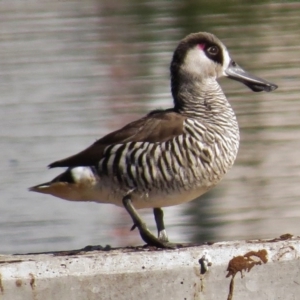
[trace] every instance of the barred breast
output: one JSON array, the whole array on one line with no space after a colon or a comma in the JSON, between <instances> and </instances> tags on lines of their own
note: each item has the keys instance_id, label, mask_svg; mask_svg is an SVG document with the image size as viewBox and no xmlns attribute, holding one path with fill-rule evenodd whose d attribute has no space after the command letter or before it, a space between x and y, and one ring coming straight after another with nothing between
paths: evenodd
<instances>
[{"instance_id":1,"label":"barred breast","mask_svg":"<svg viewBox=\"0 0 300 300\"><path fill-rule=\"evenodd\" d=\"M237 129L233 135L230 131L226 134L219 132L219 134L209 126L205 126L201 123L189 118L184 122L184 133L170 140L160 143L138 142L132 142L124 144L113 145L106 148L104 154L97 167L97 173L100 179L97 185L99 192L103 191L108 199L118 205L122 205L120 200L122 195L130 192L134 203L137 208L156 207L163 207L193 200L217 184L233 164L237 154L239 139Z\"/></svg>"}]
</instances>

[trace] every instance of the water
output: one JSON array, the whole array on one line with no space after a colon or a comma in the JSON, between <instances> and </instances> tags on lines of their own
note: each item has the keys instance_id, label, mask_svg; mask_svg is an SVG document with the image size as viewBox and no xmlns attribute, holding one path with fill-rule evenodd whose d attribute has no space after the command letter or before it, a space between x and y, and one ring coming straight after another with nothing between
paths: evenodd
<instances>
[{"instance_id":1,"label":"water","mask_svg":"<svg viewBox=\"0 0 300 300\"><path fill-rule=\"evenodd\" d=\"M132 222L124 209L95 203L72 203L48 196L27 192L28 187L51 179L62 170L46 170L47 164L75 153L88 146L98 138L142 116L152 109L169 107L172 103L169 85L169 65L173 51L180 39L190 32L205 31L213 32L225 42L235 60L247 70L280 86L274 93L253 93L241 84L225 79L221 79L221 84L236 112L241 129L241 146L235 166L215 189L200 199L187 204L165 209L165 219L171 241L209 241L275 237L287 232L297 235L300 213L299 196L300 163L299 156L300 141L299 96L299 4L287 1L275 4L261 1L238 5L230 1L214 1L210 4L192 1L128 1L123 3L90 0L82 1L46 2L32 1L24 3L18 1L0 2L0 110L2 166L0 176L1 197L0 226L0 253L19 253L80 248L90 244L121 246L141 244L138 232L128 232ZM154 231L152 211L140 211L150 227Z\"/></svg>"}]
</instances>

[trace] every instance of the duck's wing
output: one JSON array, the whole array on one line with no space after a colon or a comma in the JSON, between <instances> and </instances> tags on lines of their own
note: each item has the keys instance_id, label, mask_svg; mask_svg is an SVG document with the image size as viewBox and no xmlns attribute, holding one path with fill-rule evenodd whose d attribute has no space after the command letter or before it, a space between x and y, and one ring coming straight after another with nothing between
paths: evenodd
<instances>
[{"instance_id":1,"label":"duck's wing","mask_svg":"<svg viewBox=\"0 0 300 300\"><path fill-rule=\"evenodd\" d=\"M81 152L65 159L54 162L49 165L49 168L60 167L92 166L97 164L103 156L105 148L110 145L127 143L130 142L148 142L152 143L159 142L163 142L173 138L183 133L183 124L185 117L172 110L163 111L159 110L152 112L140 119L128 124L124 127L105 136L97 141L89 147Z\"/></svg>"}]
</instances>

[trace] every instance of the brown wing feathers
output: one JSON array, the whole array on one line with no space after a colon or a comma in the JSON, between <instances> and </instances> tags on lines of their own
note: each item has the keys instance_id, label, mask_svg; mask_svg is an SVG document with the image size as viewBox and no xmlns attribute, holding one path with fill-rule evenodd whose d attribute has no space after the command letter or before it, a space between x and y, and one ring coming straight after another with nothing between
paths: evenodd
<instances>
[{"instance_id":1,"label":"brown wing feathers","mask_svg":"<svg viewBox=\"0 0 300 300\"><path fill-rule=\"evenodd\" d=\"M158 142L163 142L183 133L183 123L186 118L172 110L160 111L153 111L146 116L125 126L119 130L111 133L98 140L88 148L79 153L65 159L54 162L49 165L48 168L61 167L92 166L97 164L102 157L105 149L108 145L132 142L138 142L145 141L153 143Z\"/></svg>"}]
</instances>

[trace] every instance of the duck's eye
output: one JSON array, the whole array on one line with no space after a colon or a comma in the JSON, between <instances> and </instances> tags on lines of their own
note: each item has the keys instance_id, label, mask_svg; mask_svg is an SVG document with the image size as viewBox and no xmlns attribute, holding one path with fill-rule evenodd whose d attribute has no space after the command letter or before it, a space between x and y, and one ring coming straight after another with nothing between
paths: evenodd
<instances>
[{"instance_id":1,"label":"duck's eye","mask_svg":"<svg viewBox=\"0 0 300 300\"><path fill-rule=\"evenodd\" d=\"M219 48L216 46L212 46L208 48L207 51L210 55L217 55L219 52Z\"/></svg>"}]
</instances>

